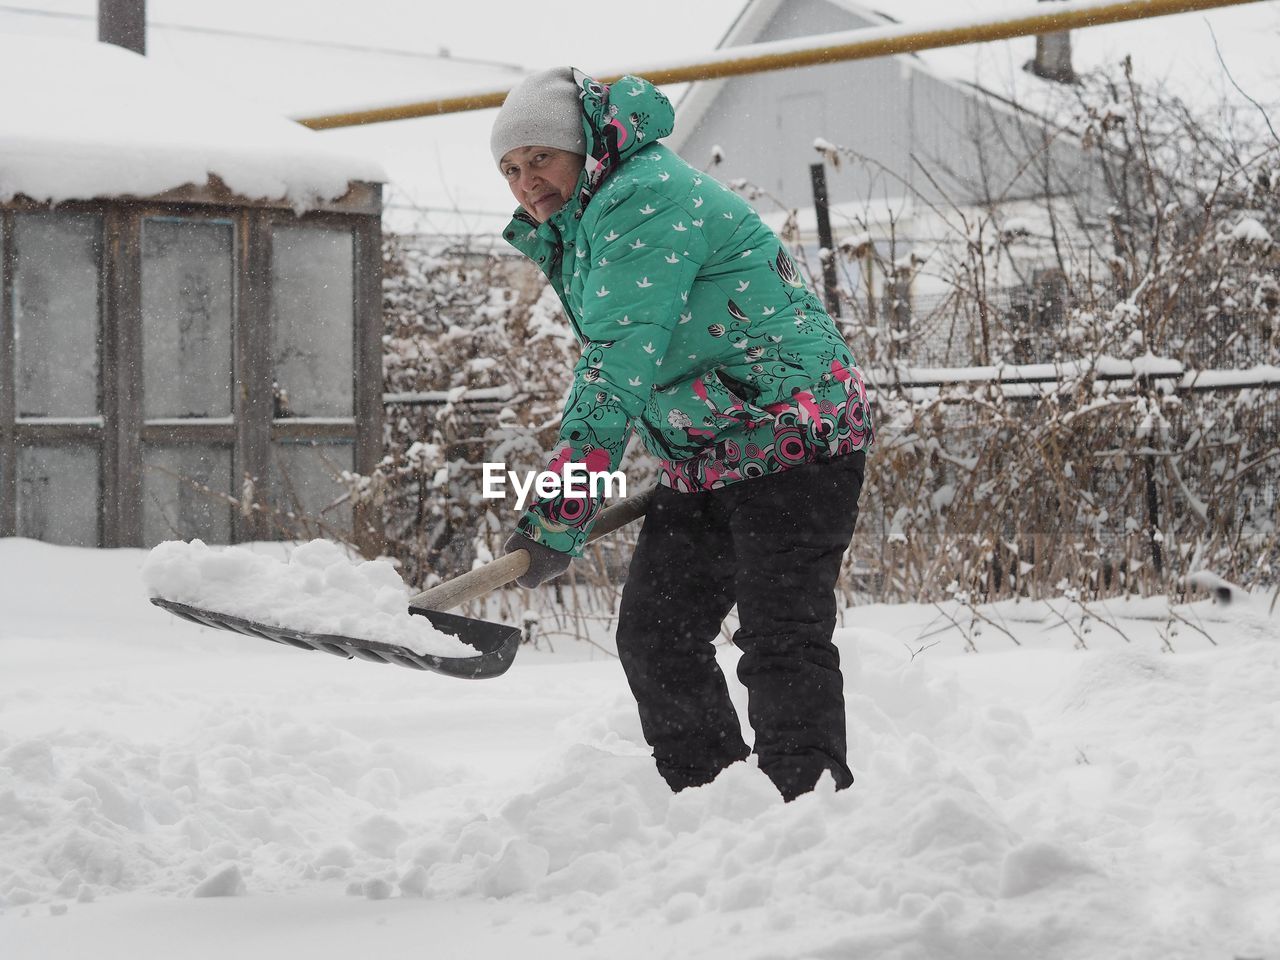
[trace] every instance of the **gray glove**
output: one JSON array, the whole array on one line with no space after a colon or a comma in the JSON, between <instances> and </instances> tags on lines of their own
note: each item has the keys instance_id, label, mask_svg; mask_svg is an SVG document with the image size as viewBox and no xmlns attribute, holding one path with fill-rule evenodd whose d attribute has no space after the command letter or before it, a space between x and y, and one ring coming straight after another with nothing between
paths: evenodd
<instances>
[{"instance_id":1,"label":"gray glove","mask_svg":"<svg viewBox=\"0 0 1280 960\"><path fill-rule=\"evenodd\" d=\"M505 553L510 553L519 550L525 550L530 558L528 570L516 580L517 584L528 589L535 588L544 582L562 574L569 566L573 558L568 554L552 549L517 532L510 536L504 546Z\"/></svg>"}]
</instances>

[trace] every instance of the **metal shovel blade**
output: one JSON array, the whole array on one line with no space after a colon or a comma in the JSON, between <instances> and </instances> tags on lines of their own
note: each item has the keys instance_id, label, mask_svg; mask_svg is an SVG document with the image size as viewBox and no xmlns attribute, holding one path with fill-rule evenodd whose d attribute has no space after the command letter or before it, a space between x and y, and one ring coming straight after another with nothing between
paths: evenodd
<instances>
[{"instance_id":1,"label":"metal shovel blade","mask_svg":"<svg viewBox=\"0 0 1280 960\"><path fill-rule=\"evenodd\" d=\"M408 613L425 617L440 632L454 636L479 651L476 656L450 657L416 653L399 645L353 637L304 631L260 622L157 597L151 603L189 621L303 649L317 650L338 656L399 665L459 678L481 679L495 677L505 673L513 661L522 637L521 628L445 612L517 579L528 569L529 555L520 549L410 598ZM601 512L587 540L597 539L642 516L647 508L649 491L629 498Z\"/></svg>"},{"instance_id":2,"label":"metal shovel blade","mask_svg":"<svg viewBox=\"0 0 1280 960\"><path fill-rule=\"evenodd\" d=\"M252 620L156 597L151 599L153 604L191 622L214 628L227 630L303 649L316 650L349 659L359 659L377 663L388 663L460 678L480 679L498 676L507 671L514 657L522 635L519 628L437 612L412 611L426 616L437 630L459 637L479 651L479 655L468 657L447 657L418 653L398 645L360 638L303 631Z\"/></svg>"}]
</instances>

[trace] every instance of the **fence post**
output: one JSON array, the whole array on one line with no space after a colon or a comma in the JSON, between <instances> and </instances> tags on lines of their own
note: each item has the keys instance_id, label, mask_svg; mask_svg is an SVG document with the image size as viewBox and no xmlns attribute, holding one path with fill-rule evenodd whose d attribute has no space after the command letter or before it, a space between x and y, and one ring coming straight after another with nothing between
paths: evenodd
<instances>
[{"instance_id":1,"label":"fence post","mask_svg":"<svg viewBox=\"0 0 1280 960\"><path fill-rule=\"evenodd\" d=\"M828 313L833 317L840 317L840 310L837 277L835 267L835 252L829 217L828 197L824 164L819 163L810 165L812 187L820 248L826 251L826 256L821 256L824 282L824 299Z\"/></svg>"},{"instance_id":2,"label":"fence post","mask_svg":"<svg viewBox=\"0 0 1280 960\"><path fill-rule=\"evenodd\" d=\"M1145 483L1145 495L1151 556L1157 578L1163 580L1163 554L1160 539L1159 495L1154 474L1155 449L1150 445L1150 436L1148 451L1142 455ZM1155 393L1152 378L1144 374L1137 379L1135 386L1140 385L1147 398L1151 398ZM1157 431L1153 424L1153 434Z\"/></svg>"}]
</instances>

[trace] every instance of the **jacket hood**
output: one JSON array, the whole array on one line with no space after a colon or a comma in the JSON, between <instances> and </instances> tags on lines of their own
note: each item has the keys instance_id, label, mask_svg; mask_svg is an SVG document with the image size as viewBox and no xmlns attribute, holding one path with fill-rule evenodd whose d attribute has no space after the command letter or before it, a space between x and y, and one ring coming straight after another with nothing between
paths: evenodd
<instances>
[{"instance_id":1,"label":"jacket hood","mask_svg":"<svg viewBox=\"0 0 1280 960\"><path fill-rule=\"evenodd\" d=\"M604 84L574 69L574 76L580 87L584 129L588 151L586 165L588 187L592 193L618 166L645 146L669 135L674 128L675 110L666 96L648 81L632 75L624 76L612 84Z\"/></svg>"}]
</instances>

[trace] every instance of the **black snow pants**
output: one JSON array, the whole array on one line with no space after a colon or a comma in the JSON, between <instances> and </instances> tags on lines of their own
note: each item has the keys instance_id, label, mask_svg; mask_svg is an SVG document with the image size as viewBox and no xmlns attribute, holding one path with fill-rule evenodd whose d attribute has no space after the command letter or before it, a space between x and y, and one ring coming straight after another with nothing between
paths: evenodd
<instances>
[{"instance_id":1,"label":"black snow pants","mask_svg":"<svg viewBox=\"0 0 1280 960\"><path fill-rule=\"evenodd\" d=\"M618 653L639 709L642 728L663 777L675 791L711 781L724 767L749 755L712 643L736 601L740 625L733 638L742 653L736 673L748 691L748 716L760 765L787 801L813 789L823 770L830 771L839 789L854 782L846 761L845 709L838 651L831 640L837 615L834 587L844 552L851 540L865 468L865 454L858 452L704 492L680 493L659 486L648 510L623 592L617 636Z\"/></svg>"}]
</instances>

